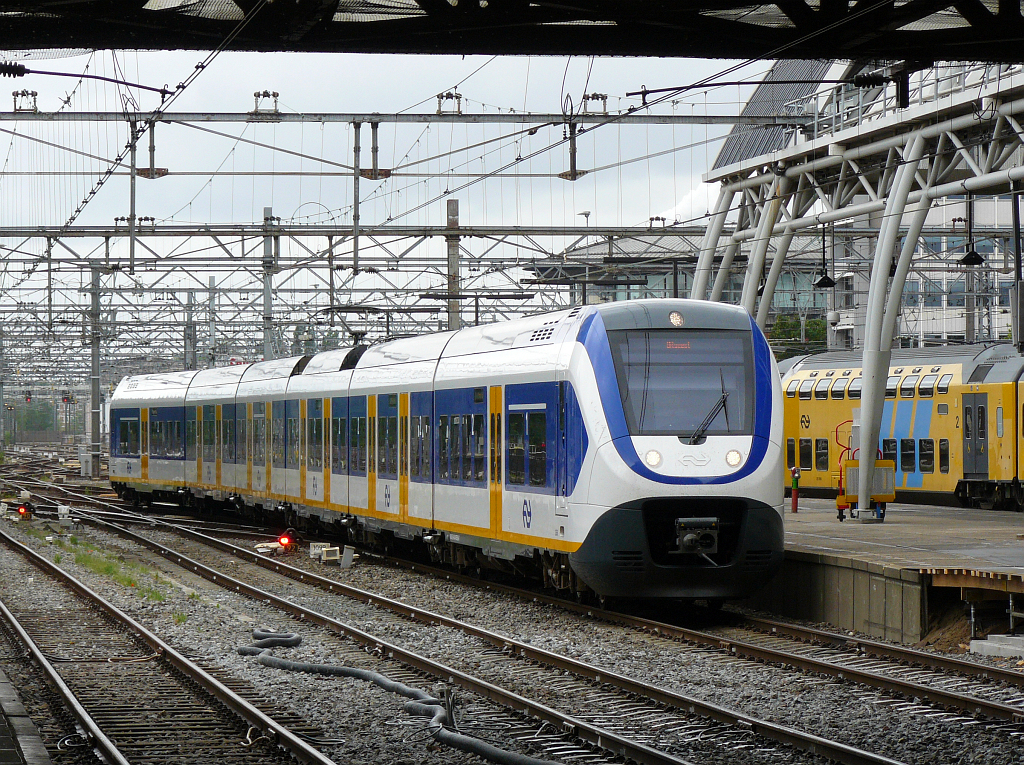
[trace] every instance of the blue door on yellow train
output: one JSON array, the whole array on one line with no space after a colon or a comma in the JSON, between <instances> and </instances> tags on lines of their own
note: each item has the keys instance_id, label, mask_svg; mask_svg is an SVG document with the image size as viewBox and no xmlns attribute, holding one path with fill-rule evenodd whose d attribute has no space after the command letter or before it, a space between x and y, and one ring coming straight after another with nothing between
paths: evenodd
<instances>
[{"instance_id":1,"label":"blue door on yellow train","mask_svg":"<svg viewBox=\"0 0 1024 765\"><path fill-rule=\"evenodd\" d=\"M988 464L987 433L987 393L963 393L963 470L965 479L980 480L987 480L989 476Z\"/></svg>"}]
</instances>

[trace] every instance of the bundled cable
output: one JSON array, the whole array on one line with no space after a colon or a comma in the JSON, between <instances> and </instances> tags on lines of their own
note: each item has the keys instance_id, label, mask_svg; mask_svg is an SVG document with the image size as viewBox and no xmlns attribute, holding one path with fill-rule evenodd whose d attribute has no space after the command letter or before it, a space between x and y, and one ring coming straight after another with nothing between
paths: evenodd
<instances>
[{"instance_id":1,"label":"bundled cable","mask_svg":"<svg viewBox=\"0 0 1024 765\"><path fill-rule=\"evenodd\" d=\"M428 729L434 740L457 750L473 754L500 765L556 765L556 763L501 749L485 742L450 729L451 716L444 702L418 689L403 684L371 670L343 666L291 661L273 656L270 649L274 647L295 647L301 643L302 637L295 633L280 633L257 629L252 634L255 641L252 645L237 648L239 655L256 656L259 663L268 667L290 671L341 677L349 677L371 682L385 690L408 698L403 707L406 712L415 716L429 718Z\"/></svg>"}]
</instances>

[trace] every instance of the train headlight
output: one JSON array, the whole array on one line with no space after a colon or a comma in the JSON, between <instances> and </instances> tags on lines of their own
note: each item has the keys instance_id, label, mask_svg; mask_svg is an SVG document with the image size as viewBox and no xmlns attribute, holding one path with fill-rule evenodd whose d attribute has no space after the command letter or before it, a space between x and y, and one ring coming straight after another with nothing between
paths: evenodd
<instances>
[{"instance_id":1,"label":"train headlight","mask_svg":"<svg viewBox=\"0 0 1024 765\"><path fill-rule=\"evenodd\" d=\"M730 467L736 467L742 462L742 454L737 450L734 449L727 452L725 459L727 463Z\"/></svg>"},{"instance_id":2,"label":"train headlight","mask_svg":"<svg viewBox=\"0 0 1024 765\"><path fill-rule=\"evenodd\" d=\"M659 466L662 461L662 455L656 450L650 450L644 455L644 460L648 466L654 468Z\"/></svg>"},{"instance_id":3,"label":"train headlight","mask_svg":"<svg viewBox=\"0 0 1024 765\"><path fill-rule=\"evenodd\" d=\"M684 319L681 313L674 311L669 314L669 319L672 325L676 327L681 327L684 323Z\"/></svg>"}]
</instances>

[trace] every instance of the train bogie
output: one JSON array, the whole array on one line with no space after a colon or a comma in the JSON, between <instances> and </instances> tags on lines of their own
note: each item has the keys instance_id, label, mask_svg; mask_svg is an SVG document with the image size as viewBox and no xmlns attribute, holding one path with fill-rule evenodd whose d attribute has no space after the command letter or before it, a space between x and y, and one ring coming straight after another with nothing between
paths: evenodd
<instances>
[{"instance_id":1,"label":"train bogie","mask_svg":"<svg viewBox=\"0 0 1024 765\"><path fill-rule=\"evenodd\" d=\"M739 597L757 588L782 560L781 488L775 479L781 469L782 410L778 376L763 336L741 309L687 301L638 301L626 304L593 307L360 348L192 374L181 394L180 423L185 442L171 488L193 497L282 512L287 523L327 526L376 544L423 544L432 558L462 566L533 572L547 584L572 591L636 597L708 598ZM129 386L151 377L123 380L112 402L112 416L131 440L134 411L141 441L149 431L150 401L128 396ZM126 464L112 460L111 477L121 491L153 491Z\"/></svg>"}]
</instances>

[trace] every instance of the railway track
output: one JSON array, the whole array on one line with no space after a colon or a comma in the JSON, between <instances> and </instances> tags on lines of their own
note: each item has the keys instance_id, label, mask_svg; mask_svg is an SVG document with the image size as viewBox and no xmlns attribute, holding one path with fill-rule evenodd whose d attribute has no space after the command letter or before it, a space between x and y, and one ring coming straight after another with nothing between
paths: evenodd
<instances>
[{"instance_id":1,"label":"railway track","mask_svg":"<svg viewBox=\"0 0 1024 765\"><path fill-rule=\"evenodd\" d=\"M505 592L528 601L545 603L607 622L638 629L648 633L728 652L734 656L801 668L807 672L828 675L913 699L923 699L945 708L958 710L972 716L979 715L1015 723L1024 722L1024 673L914 649L751 616L744 616L741 624L707 631L633 615L571 603L562 599L507 585L486 583L488 589ZM426 574L479 587L480 580L427 566L391 561ZM64 487L49 485L53 489L81 501L88 501L98 506L107 504L73 492ZM120 503L109 503L115 518L131 518L132 514L116 507ZM275 564L279 572L294 577L299 575ZM217 524L203 522L208 532L217 532ZM238 554L232 549L232 554L254 555L247 551ZM241 537L246 532L231 532Z\"/></svg>"},{"instance_id":2,"label":"railway track","mask_svg":"<svg viewBox=\"0 0 1024 765\"><path fill-rule=\"evenodd\" d=\"M1015 737L1024 733L1019 723L1024 716L1024 673L868 640L763 619L747 618L741 623L702 631L663 622L581 606L512 587L486 583L486 589L507 591L529 602L543 602L593 618L642 631L660 640L684 641L742 660L755 660L798 669L815 676L826 675L904 697L906 701L888 700L914 713L937 715L971 724L977 720L1006 721L1005 730ZM563 672L604 684L613 674L596 668L559 664L561 658L504 637L485 638L478 632L474 637L491 640L491 650L510 654L538 665L561 666ZM175 531L205 545L213 544L232 554L333 593L343 593L345 585L333 580L318 581L308 569L287 570L278 560L272 561L180 529ZM432 624L455 625L422 609L398 604L396 611L404 619L413 619ZM655 703L684 708L680 697L664 699L622 684L619 692L644 695ZM415 565L415 570L481 586L481 581ZM571 695L587 695L589 690L565 680L558 682ZM370 593L344 593L361 600L383 605L386 599ZM736 715L730 723L753 730L749 722ZM786 740L769 734L759 727L757 733L778 742ZM472 660L483 665L494 661L485 656ZM615 700L605 699L609 709L617 709ZM473 628L458 627L468 634L474 634ZM729 731L722 731L723 740L728 740ZM715 716L705 709L706 720ZM544 682L542 675L531 681ZM273 586L265 579L263 586Z\"/></svg>"},{"instance_id":3,"label":"railway track","mask_svg":"<svg viewBox=\"0 0 1024 765\"><path fill-rule=\"evenodd\" d=\"M176 564L215 583L286 610L298 618L382 648L384 653L440 677L450 677L462 687L523 710L573 733L587 743L608 747L609 753L625 755L638 762L679 762L681 758L707 757L709 748L718 754L757 751L754 761L782 757L800 763L802 756L820 756L841 764L896 763L893 759L823 738L809 732L768 722L517 641L466 622L416 608L297 569L191 531L174 529L186 536L187 553L128 529L107 527ZM461 633L458 668L417 657L387 640L314 610L318 603L328 609L340 594L378 610L385 610L394 619L389 631L396 635L409 630L410 619L435 628ZM281 590L286 576L303 585L304 595L297 600L273 594ZM543 689L545 704L532 703L525 695L528 689ZM223 551L233 557L230 576L213 565L224 563ZM505 696L498 684L512 684L514 693ZM659 741L657 749L650 746L649 741Z\"/></svg>"},{"instance_id":4,"label":"railway track","mask_svg":"<svg viewBox=\"0 0 1024 765\"><path fill-rule=\"evenodd\" d=\"M21 557L6 556L8 594L18 581L16 597L5 597L0 606L0 615L46 675L90 740L108 762L118 764L176 765L191 760L238 765L302 762L329 765L332 761L300 738L295 731L267 715L70 575L8 534L0 531L0 542Z\"/></svg>"}]
</instances>

